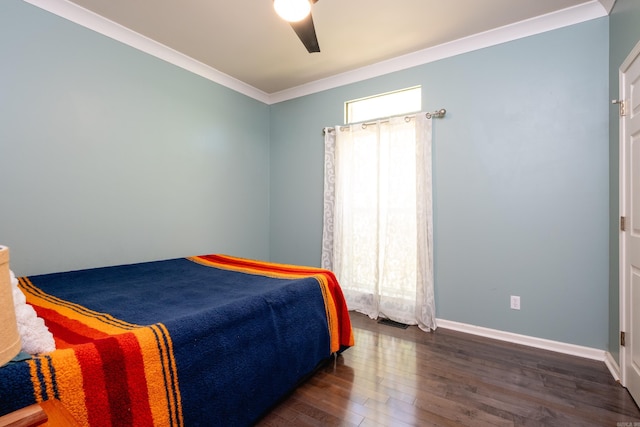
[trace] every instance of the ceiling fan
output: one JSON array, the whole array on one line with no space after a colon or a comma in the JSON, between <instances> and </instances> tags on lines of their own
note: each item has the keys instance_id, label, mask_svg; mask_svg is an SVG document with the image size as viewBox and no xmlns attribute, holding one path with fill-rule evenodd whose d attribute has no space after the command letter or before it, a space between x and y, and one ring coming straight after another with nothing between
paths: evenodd
<instances>
[{"instance_id":1,"label":"ceiling fan","mask_svg":"<svg viewBox=\"0 0 640 427\"><path fill-rule=\"evenodd\" d=\"M319 0L274 0L274 8L278 14L289 23L309 53L320 52L320 48L318 42L311 12L311 5L316 3Z\"/></svg>"}]
</instances>

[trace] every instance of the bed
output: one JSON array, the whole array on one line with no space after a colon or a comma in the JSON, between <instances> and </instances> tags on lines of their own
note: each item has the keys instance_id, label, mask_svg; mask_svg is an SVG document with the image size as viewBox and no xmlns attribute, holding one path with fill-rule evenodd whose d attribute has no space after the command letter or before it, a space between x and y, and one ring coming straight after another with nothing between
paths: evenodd
<instances>
[{"instance_id":1,"label":"bed","mask_svg":"<svg viewBox=\"0 0 640 427\"><path fill-rule=\"evenodd\" d=\"M52 398L59 399L80 423L87 426L179 426L250 425L260 418L328 358L354 344L348 311L336 278L330 271L315 268L269 263L222 255L203 255L176 259L19 278L19 287L55 337L56 351L13 361L0 369L0 415Z\"/></svg>"}]
</instances>

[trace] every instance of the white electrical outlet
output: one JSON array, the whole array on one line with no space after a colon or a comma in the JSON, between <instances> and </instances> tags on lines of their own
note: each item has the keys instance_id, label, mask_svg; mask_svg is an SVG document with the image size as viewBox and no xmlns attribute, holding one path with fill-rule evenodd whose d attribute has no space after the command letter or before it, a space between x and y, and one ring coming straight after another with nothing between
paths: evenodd
<instances>
[{"instance_id":1,"label":"white electrical outlet","mask_svg":"<svg viewBox=\"0 0 640 427\"><path fill-rule=\"evenodd\" d=\"M520 310L520 296L513 296L513 294L510 298L510 308L516 310Z\"/></svg>"}]
</instances>

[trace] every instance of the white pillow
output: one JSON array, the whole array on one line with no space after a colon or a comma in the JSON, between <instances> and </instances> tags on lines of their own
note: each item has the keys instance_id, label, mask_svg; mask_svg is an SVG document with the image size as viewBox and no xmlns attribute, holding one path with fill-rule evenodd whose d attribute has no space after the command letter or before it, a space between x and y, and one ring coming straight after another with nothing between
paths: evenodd
<instances>
[{"instance_id":1,"label":"white pillow","mask_svg":"<svg viewBox=\"0 0 640 427\"><path fill-rule=\"evenodd\" d=\"M18 288L18 281L13 272L10 270L10 276L13 292L13 297L19 334L21 338L22 347L21 351L31 354L44 353L55 350L55 342L53 336L45 324L43 319L38 317L33 307L26 303L26 298L22 291Z\"/></svg>"}]
</instances>

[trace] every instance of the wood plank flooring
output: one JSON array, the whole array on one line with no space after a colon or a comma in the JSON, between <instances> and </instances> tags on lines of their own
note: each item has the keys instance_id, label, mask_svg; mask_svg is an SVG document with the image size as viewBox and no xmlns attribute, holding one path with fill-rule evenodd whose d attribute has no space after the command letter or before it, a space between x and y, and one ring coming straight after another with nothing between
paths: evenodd
<instances>
[{"instance_id":1,"label":"wood plank flooring","mask_svg":"<svg viewBox=\"0 0 640 427\"><path fill-rule=\"evenodd\" d=\"M379 324L363 315L351 312L356 344L311 377L260 421L257 426L483 426L640 426L640 411L626 390L614 380L604 363L475 336L440 328L434 333L426 333L415 327L404 329Z\"/></svg>"}]
</instances>

